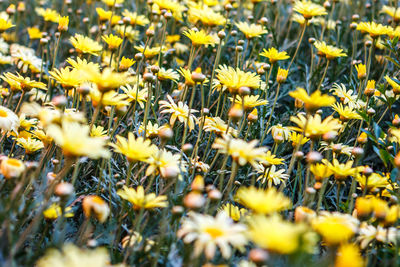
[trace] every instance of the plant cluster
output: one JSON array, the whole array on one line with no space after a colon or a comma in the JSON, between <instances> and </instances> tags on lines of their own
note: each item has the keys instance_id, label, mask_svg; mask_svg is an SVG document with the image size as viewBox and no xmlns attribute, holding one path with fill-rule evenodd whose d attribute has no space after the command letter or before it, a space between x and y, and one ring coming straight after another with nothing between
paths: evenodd
<instances>
[{"instance_id":1,"label":"plant cluster","mask_svg":"<svg viewBox=\"0 0 400 267\"><path fill-rule=\"evenodd\" d=\"M143 266L331 266L339 267L399 266L400 227L400 78L400 1L290 0L96 0L13 0L0 2L0 220L0 266L70 267Z\"/></svg>"}]
</instances>

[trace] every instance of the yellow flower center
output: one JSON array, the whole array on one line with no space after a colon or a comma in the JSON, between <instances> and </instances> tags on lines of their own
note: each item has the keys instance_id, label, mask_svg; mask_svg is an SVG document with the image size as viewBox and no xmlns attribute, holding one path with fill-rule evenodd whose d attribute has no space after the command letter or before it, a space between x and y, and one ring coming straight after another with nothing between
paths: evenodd
<instances>
[{"instance_id":1,"label":"yellow flower center","mask_svg":"<svg viewBox=\"0 0 400 267\"><path fill-rule=\"evenodd\" d=\"M205 230L205 232L209 234L213 239L215 239L223 235L224 233L220 228L212 227L207 227Z\"/></svg>"},{"instance_id":2,"label":"yellow flower center","mask_svg":"<svg viewBox=\"0 0 400 267\"><path fill-rule=\"evenodd\" d=\"M8 113L6 111L2 110L0 110L0 117L8 117Z\"/></svg>"},{"instance_id":3,"label":"yellow flower center","mask_svg":"<svg viewBox=\"0 0 400 267\"><path fill-rule=\"evenodd\" d=\"M12 166L19 167L22 165L20 161L16 159L8 159L7 162L7 164Z\"/></svg>"}]
</instances>

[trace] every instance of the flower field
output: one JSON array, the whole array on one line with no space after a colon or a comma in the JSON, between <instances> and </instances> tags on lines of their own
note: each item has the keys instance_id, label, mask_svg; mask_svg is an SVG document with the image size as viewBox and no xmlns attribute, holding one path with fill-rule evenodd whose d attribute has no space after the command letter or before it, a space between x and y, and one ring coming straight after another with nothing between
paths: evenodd
<instances>
[{"instance_id":1,"label":"flower field","mask_svg":"<svg viewBox=\"0 0 400 267\"><path fill-rule=\"evenodd\" d=\"M400 1L326 0L180 0L8 0L0 3L0 266L75 267L142 266L240 266L326 266L331 267L400 266L400 238Z\"/></svg>"}]
</instances>

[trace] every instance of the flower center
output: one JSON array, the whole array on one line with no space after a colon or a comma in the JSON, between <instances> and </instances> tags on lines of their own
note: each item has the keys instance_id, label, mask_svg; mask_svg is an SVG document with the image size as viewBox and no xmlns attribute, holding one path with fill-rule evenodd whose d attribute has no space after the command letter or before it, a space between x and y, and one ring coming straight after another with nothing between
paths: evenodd
<instances>
[{"instance_id":1,"label":"flower center","mask_svg":"<svg viewBox=\"0 0 400 267\"><path fill-rule=\"evenodd\" d=\"M209 234L213 239L215 239L223 235L225 233L219 228L211 227L207 227L205 230L205 232Z\"/></svg>"},{"instance_id":2,"label":"flower center","mask_svg":"<svg viewBox=\"0 0 400 267\"><path fill-rule=\"evenodd\" d=\"M2 110L0 110L0 117L8 117L8 113L6 111Z\"/></svg>"}]
</instances>

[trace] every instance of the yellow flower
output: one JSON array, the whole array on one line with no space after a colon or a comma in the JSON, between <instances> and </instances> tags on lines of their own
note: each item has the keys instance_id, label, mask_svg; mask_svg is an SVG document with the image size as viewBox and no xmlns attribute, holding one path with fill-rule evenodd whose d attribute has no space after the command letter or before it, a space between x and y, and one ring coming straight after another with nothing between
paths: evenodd
<instances>
[{"instance_id":1,"label":"yellow flower","mask_svg":"<svg viewBox=\"0 0 400 267\"><path fill-rule=\"evenodd\" d=\"M254 168L258 168L257 162L261 160L262 157L265 153L265 148L261 147L256 147L258 141L254 140L247 142L241 139L236 139L224 134L222 138L217 138L212 146L213 149L218 149L220 153L229 155L241 166L242 166L248 163L252 165Z\"/></svg>"},{"instance_id":2,"label":"yellow flower","mask_svg":"<svg viewBox=\"0 0 400 267\"><path fill-rule=\"evenodd\" d=\"M400 9L398 8L393 7L385 5L384 5L381 10L382 13L385 13L394 19L395 22L398 22L400 19Z\"/></svg>"},{"instance_id":3,"label":"yellow flower","mask_svg":"<svg viewBox=\"0 0 400 267\"><path fill-rule=\"evenodd\" d=\"M80 34L75 34L75 36L69 39L72 44L75 48L78 53L85 54L92 54L90 55L98 56L101 50L102 50L102 46L97 42L88 37L84 36Z\"/></svg>"},{"instance_id":4,"label":"yellow flower","mask_svg":"<svg viewBox=\"0 0 400 267\"><path fill-rule=\"evenodd\" d=\"M315 91L310 95L308 95L307 91L303 88L298 87L295 91L289 92L290 96L303 102L307 111L312 112L313 112L322 107L329 106L336 102L336 99L332 96L330 96L326 94L321 94L320 90Z\"/></svg>"},{"instance_id":5,"label":"yellow flower","mask_svg":"<svg viewBox=\"0 0 400 267\"><path fill-rule=\"evenodd\" d=\"M54 142L59 146L60 146L65 156L70 157L78 157L85 156L94 159L103 158L107 158L110 156L110 152L105 148L105 140L98 138L93 138L89 136L89 126L85 125L78 124L80 123L63 120L61 126L54 124L50 125L47 130L47 134L54 139Z\"/></svg>"},{"instance_id":6,"label":"yellow flower","mask_svg":"<svg viewBox=\"0 0 400 267\"><path fill-rule=\"evenodd\" d=\"M124 186L123 189L118 190L117 193L121 198L126 200L132 204L135 210L146 209L163 208L168 206L167 197L163 195L158 196L154 193L145 194L143 186L138 186L136 190L132 188L128 188L127 186Z\"/></svg>"},{"instance_id":7,"label":"yellow flower","mask_svg":"<svg viewBox=\"0 0 400 267\"><path fill-rule=\"evenodd\" d=\"M157 72L157 77L160 81L171 80L175 82L177 82L179 79L179 74L173 70L171 69L165 70L167 69L163 68L164 67L160 68L158 74Z\"/></svg>"},{"instance_id":8,"label":"yellow flower","mask_svg":"<svg viewBox=\"0 0 400 267\"><path fill-rule=\"evenodd\" d=\"M58 23L60 16L60 14L56 11L49 8L46 9L42 8L37 8L35 9L38 15L44 18L45 21L49 21L54 23Z\"/></svg>"},{"instance_id":9,"label":"yellow flower","mask_svg":"<svg viewBox=\"0 0 400 267\"><path fill-rule=\"evenodd\" d=\"M325 164L321 163L317 163L315 164L311 164L310 166L310 170L311 172L314 176L317 181L330 177L333 173L333 171Z\"/></svg>"},{"instance_id":10,"label":"yellow flower","mask_svg":"<svg viewBox=\"0 0 400 267\"><path fill-rule=\"evenodd\" d=\"M154 2L153 9L157 6L158 10L162 10L164 9L171 12L173 16L176 20L181 21L182 19L182 14L186 7L180 4L179 1L173 0L155 0L152 2Z\"/></svg>"},{"instance_id":11,"label":"yellow flower","mask_svg":"<svg viewBox=\"0 0 400 267\"><path fill-rule=\"evenodd\" d=\"M12 24L12 22L3 18L0 18L0 33L1 33L13 27L14 27L16 26Z\"/></svg>"},{"instance_id":12,"label":"yellow flower","mask_svg":"<svg viewBox=\"0 0 400 267\"><path fill-rule=\"evenodd\" d=\"M278 70L276 78L276 81L280 84L285 82L287 78L289 70L287 69L283 69L279 67Z\"/></svg>"},{"instance_id":13,"label":"yellow flower","mask_svg":"<svg viewBox=\"0 0 400 267\"><path fill-rule=\"evenodd\" d=\"M276 155L272 154L271 151L267 151L264 155L263 154L260 160L260 164L261 163L265 166L278 165L283 164L284 160L283 158L277 158Z\"/></svg>"},{"instance_id":14,"label":"yellow flower","mask_svg":"<svg viewBox=\"0 0 400 267\"><path fill-rule=\"evenodd\" d=\"M51 249L47 251L45 255L36 262L35 266L40 267L55 267L53 266L62 267L91 266L96 267L103 267L107 266L112 267L117 265L110 265L110 258L107 249L99 247L94 249L82 249L72 244L67 244L62 247L62 250L56 249Z\"/></svg>"},{"instance_id":15,"label":"yellow flower","mask_svg":"<svg viewBox=\"0 0 400 267\"><path fill-rule=\"evenodd\" d=\"M40 30L39 28L35 27L30 27L27 29L29 37L31 40L38 39L42 38L43 34Z\"/></svg>"},{"instance_id":16,"label":"yellow flower","mask_svg":"<svg viewBox=\"0 0 400 267\"><path fill-rule=\"evenodd\" d=\"M303 136L303 134L294 132L291 132L289 136L289 140L292 142L292 146L295 147L300 143L302 145L306 143L310 140L308 137Z\"/></svg>"},{"instance_id":17,"label":"yellow flower","mask_svg":"<svg viewBox=\"0 0 400 267\"><path fill-rule=\"evenodd\" d=\"M243 97L236 96L236 98L235 103L239 105L240 106L244 106L244 109L247 111L253 110L254 107L261 106L269 104L267 100L260 100L260 95L247 95L242 98ZM234 99L232 98L228 98L232 101ZM242 100L244 100L244 104L243 105Z\"/></svg>"},{"instance_id":18,"label":"yellow flower","mask_svg":"<svg viewBox=\"0 0 400 267\"><path fill-rule=\"evenodd\" d=\"M146 48L143 46L135 46L134 48L141 52L142 53L144 53L144 55L147 59L151 59L153 58L160 53L160 47L146 47ZM166 46L165 48L164 46L163 49L162 48L161 53L165 53L167 50Z\"/></svg>"},{"instance_id":19,"label":"yellow flower","mask_svg":"<svg viewBox=\"0 0 400 267\"><path fill-rule=\"evenodd\" d=\"M263 48L263 52L259 55L268 58L271 64L273 64L278 61L280 60L284 60L290 58L285 51L279 52L276 48L272 47L267 50Z\"/></svg>"},{"instance_id":20,"label":"yellow flower","mask_svg":"<svg viewBox=\"0 0 400 267\"><path fill-rule=\"evenodd\" d=\"M125 9L122 13L122 14L124 17L128 17L130 19L130 23L131 25L135 25L144 26L150 23L150 21L143 15L139 15L135 12L130 12L129 10Z\"/></svg>"},{"instance_id":21,"label":"yellow flower","mask_svg":"<svg viewBox=\"0 0 400 267\"><path fill-rule=\"evenodd\" d=\"M49 73L53 79L54 79L66 90L70 90L70 89L78 87L84 80L80 71L74 68L68 67L66 67L59 70L57 69L53 69L53 71L49 71Z\"/></svg>"},{"instance_id":22,"label":"yellow flower","mask_svg":"<svg viewBox=\"0 0 400 267\"><path fill-rule=\"evenodd\" d=\"M105 43L107 43L109 50L114 51L122 44L123 40L123 39L119 37L112 34L108 34L110 35L103 35L102 38Z\"/></svg>"},{"instance_id":23,"label":"yellow flower","mask_svg":"<svg viewBox=\"0 0 400 267\"><path fill-rule=\"evenodd\" d=\"M146 129L146 138L154 138L158 136L160 130L167 126L161 126L161 127L156 123L153 124L151 121L148 121ZM144 128L145 128L143 124L139 127L138 131L139 135L144 135Z\"/></svg>"},{"instance_id":24,"label":"yellow flower","mask_svg":"<svg viewBox=\"0 0 400 267\"><path fill-rule=\"evenodd\" d=\"M60 215L61 217L62 212L61 208L58 204L54 203L47 208L47 209L43 211L43 215L46 220L56 220ZM73 217L75 215L71 212L71 208L70 207L66 207L64 211L64 217L69 218L69 217Z\"/></svg>"},{"instance_id":25,"label":"yellow flower","mask_svg":"<svg viewBox=\"0 0 400 267\"><path fill-rule=\"evenodd\" d=\"M104 3L109 7L113 7L115 5L121 5L123 4L125 0L100 0Z\"/></svg>"},{"instance_id":26,"label":"yellow flower","mask_svg":"<svg viewBox=\"0 0 400 267\"><path fill-rule=\"evenodd\" d=\"M26 138L17 138L16 140L17 144L25 149L26 154L32 154L37 151L43 148L44 147L43 142L39 140L33 139L30 137Z\"/></svg>"},{"instance_id":27,"label":"yellow flower","mask_svg":"<svg viewBox=\"0 0 400 267\"><path fill-rule=\"evenodd\" d=\"M193 212L189 212L189 217L185 217L182 221L182 225L177 234L178 238L183 238L184 243L190 243L194 241L194 255L197 257L204 251L206 258L211 259L214 257L217 246L219 247L223 258L227 259L231 256L232 252L230 245L240 250L244 250L244 247L247 243L247 239L245 233L247 229L245 225L238 223L234 223L225 212L220 212L214 217Z\"/></svg>"},{"instance_id":28,"label":"yellow flower","mask_svg":"<svg viewBox=\"0 0 400 267\"><path fill-rule=\"evenodd\" d=\"M128 58L127 58L124 56L123 56L120 61L119 70L121 71L125 71L129 69L136 61L132 59Z\"/></svg>"},{"instance_id":29,"label":"yellow flower","mask_svg":"<svg viewBox=\"0 0 400 267\"><path fill-rule=\"evenodd\" d=\"M376 189L381 189L387 187L389 184L388 178L377 173L373 173L367 177L364 175L357 174L356 179L360 186L363 191L367 185L368 192L370 192Z\"/></svg>"},{"instance_id":30,"label":"yellow flower","mask_svg":"<svg viewBox=\"0 0 400 267\"><path fill-rule=\"evenodd\" d=\"M388 76L386 74L385 79L392 87L394 93L396 94L400 93L400 84L395 81Z\"/></svg>"},{"instance_id":31,"label":"yellow flower","mask_svg":"<svg viewBox=\"0 0 400 267\"><path fill-rule=\"evenodd\" d=\"M128 84L129 85L123 86L121 87L122 91L124 91L125 94L128 102L137 101L137 102L141 108L144 108L144 104L147 100L148 94L148 89L146 88L139 90L137 88L136 83L132 88L132 86Z\"/></svg>"},{"instance_id":32,"label":"yellow flower","mask_svg":"<svg viewBox=\"0 0 400 267\"><path fill-rule=\"evenodd\" d=\"M13 131L17 132L17 130L20 124L19 118L18 117L14 112L7 108L2 106L0 106L0 129L2 129L4 131Z\"/></svg>"},{"instance_id":33,"label":"yellow flower","mask_svg":"<svg viewBox=\"0 0 400 267\"><path fill-rule=\"evenodd\" d=\"M99 20L102 22L108 21L110 20L112 15L112 11L107 11L102 8L98 7L97 6L96 11L99 17Z\"/></svg>"},{"instance_id":34,"label":"yellow flower","mask_svg":"<svg viewBox=\"0 0 400 267\"><path fill-rule=\"evenodd\" d=\"M19 84L18 86L21 90L28 91L33 90L31 89L36 88L46 90L47 88L45 84L41 82L38 82L34 80L32 80L28 77L25 77L21 75L18 73L16 73L16 75L9 72L6 72L3 77L2 75L3 80L5 77L7 82L10 82L8 81L12 80Z\"/></svg>"},{"instance_id":35,"label":"yellow flower","mask_svg":"<svg viewBox=\"0 0 400 267\"><path fill-rule=\"evenodd\" d=\"M188 86L194 86L195 84L195 83L192 78L192 72L189 70L185 69L181 67L178 71L184 78L185 80L185 84ZM203 82L203 85L207 84L210 81L206 78ZM198 68L193 72L201 73L201 69L199 68Z\"/></svg>"},{"instance_id":36,"label":"yellow flower","mask_svg":"<svg viewBox=\"0 0 400 267\"><path fill-rule=\"evenodd\" d=\"M23 162L21 160L12 158L8 158L6 157L1 160L0 166L1 174L7 179L19 178L25 170L25 166Z\"/></svg>"},{"instance_id":37,"label":"yellow flower","mask_svg":"<svg viewBox=\"0 0 400 267\"><path fill-rule=\"evenodd\" d=\"M235 23L235 24L238 29L244 34L247 39L251 39L255 37L258 37L264 34L268 33L269 32L265 29L264 29L262 25L252 24L250 24L246 22L241 21L237 23Z\"/></svg>"},{"instance_id":38,"label":"yellow flower","mask_svg":"<svg viewBox=\"0 0 400 267\"><path fill-rule=\"evenodd\" d=\"M343 121L347 121L353 119L358 120L362 120L362 118L354 109L349 106L342 107L344 106L340 103L336 103L332 105L333 109L339 114L341 120Z\"/></svg>"},{"instance_id":39,"label":"yellow flower","mask_svg":"<svg viewBox=\"0 0 400 267\"><path fill-rule=\"evenodd\" d=\"M164 149L163 150L159 150L151 155L147 162L149 166L146 171L146 175L148 176L155 172L160 173L161 177L165 179L175 178L179 175L180 171L180 164L184 166L184 164L181 160L180 154L174 154Z\"/></svg>"},{"instance_id":40,"label":"yellow flower","mask_svg":"<svg viewBox=\"0 0 400 267\"><path fill-rule=\"evenodd\" d=\"M235 69L229 66L228 68L226 65L221 65L216 71L217 74L216 77L223 86L228 89L230 93L234 94L238 94L239 87L248 87L251 89L256 89L260 87L261 79L256 73L246 72L243 71L238 68Z\"/></svg>"},{"instance_id":41,"label":"yellow flower","mask_svg":"<svg viewBox=\"0 0 400 267\"><path fill-rule=\"evenodd\" d=\"M91 218L92 214L98 219L100 223L104 223L108 217L110 213L110 209L107 204L101 197L94 195L88 195L90 196L85 196L82 202L82 206L84 214L87 218Z\"/></svg>"},{"instance_id":42,"label":"yellow flower","mask_svg":"<svg viewBox=\"0 0 400 267\"><path fill-rule=\"evenodd\" d=\"M121 73L113 71L111 68L106 68L101 72L95 70L88 73L89 79L92 82L97 85L97 89L101 92L103 93L108 91L117 89L131 82L132 82L132 77L130 77L129 73L125 72Z\"/></svg>"},{"instance_id":43,"label":"yellow flower","mask_svg":"<svg viewBox=\"0 0 400 267\"><path fill-rule=\"evenodd\" d=\"M307 228L304 224L294 224L283 219L277 214L267 217L260 215L253 216L248 220L250 237L253 242L260 247L269 251L281 254L291 254L298 250L302 242L302 235L306 232Z\"/></svg>"},{"instance_id":44,"label":"yellow flower","mask_svg":"<svg viewBox=\"0 0 400 267\"><path fill-rule=\"evenodd\" d=\"M204 123L204 127L203 130L207 132L213 132L219 136L221 136L226 133L227 130L228 128L228 133L229 134L231 134L233 136L237 136L237 130L236 130L231 127L230 126L229 130L228 127L227 123L219 117L209 117L207 116Z\"/></svg>"},{"instance_id":45,"label":"yellow flower","mask_svg":"<svg viewBox=\"0 0 400 267\"><path fill-rule=\"evenodd\" d=\"M273 187L266 189L268 190L259 189L252 187L240 187L236 194L235 198L239 203L248 208L254 212L260 214L266 214L266 215L285 210L291 208L291 200L282 193L278 191Z\"/></svg>"},{"instance_id":46,"label":"yellow flower","mask_svg":"<svg viewBox=\"0 0 400 267\"><path fill-rule=\"evenodd\" d=\"M218 41L214 36L208 34L203 30L198 31L190 29L190 30L185 31L183 34L191 40L193 46L208 45L213 45L219 42Z\"/></svg>"},{"instance_id":47,"label":"yellow flower","mask_svg":"<svg viewBox=\"0 0 400 267\"><path fill-rule=\"evenodd\" d=\"M90 132L90 136L93 137L102 138L106 138L107 136L107 131L103 128L105 127L98 125L100 126L96 126L94 124Z\"/></svg>"},{"instance_id":48,"label":"yellow flower","mask_svg":"<svg viewBox=\"0 0 400 267\"><path fill-rule=\"evenodd\" d=\"M363 257L361 255L360 250L355 244L347 243L349 244L344 244L340 246L337 252L335 263L335 267L361 267L365 266Z\"/></svg>"},{"instance_id":49,"label":"yellow flower","mask_svg":"<svg viewBox=\"0 0 400 267\"><path fill-rule=\"evenodd\" d=\"M100 104L100 100L103 107L104 106L126 106L130 103L127 101L126 96L125 94L120 94L115 91L108 91L104 93L102 93L95 88L91 88L89 95L91 100L94 107L96 107Z\"/></svg>"},{"instance_id":50,"label":"yellow flower","mask_svg":"<svg viewBox=\"0 0 400 267\"><path fill-rule=\"evenodd\" d=\"M203 25L211 27L222 25L223 25L227 22L226 21L225 17L221 14L217 12L216 12L211 8L206 5L196 4L192 4L192 2L188 2L190 7L188 13L188 18L191 23L195 25L198 21L201 21Z\"/></svg>"},{"instance_id":51,"label":"yellow flower","mask_svg":"<svg viewBox=\"0 0 400 267\"><path fill-rule=\"evenodd\" d=\"M267 168L262 164L260 164L257 173L261 174L257 179L257 181L261 180L262 185L263 183L267 182L268 187L272 187L272 184L277 185L282 184L280 183L286 184L286 180L289 178L289 174L284 174L285 170L285 169L276 170L276 166L274 165L271 166Z\"/></svg>"},{"instance_id":52,"label":"yellow flower","mask_svg":"<svg viewBox=\"0 0 400 267\"><path fill-rule=\"evenodd\" d=\"M314 230L320 234L323 238L323 240L328 246L333 245L337 245L345 242L349 240L355 233L359 224L358 220L354 218L348 214L344 214L337 212L330 213L325 211L322 211L320 216L317 217L312 220L312 226Z\"/></svg>"},{"instance_id":53,"label":"yellow flower","mask_svg":"<svg viewBox=\"0 0 400 267\"><path fill-rule=\"evenodd\" d=\"M374 39L378 38L381 35L387 35L390 31L388 27L381 24L378 24L372 21L373 22L360 22L357 26L357 30L361 31L363 33L369 33L370 37Z\"/></svg>"},{"instance_id":54,"label":"yellow flower","mask_svg":"<svg viewBox=\"0 0 400 267\"><path fill-rule=\"evenodd\" d=\"M339 163L338 159L333 159L333 163L330 163L325 160L324 159L324 164L328 165L329 168L333 173L336 180L343 180L350 176L356 176L358 172L362 171L363 167L353 167L353 161L348 161L345 163Z\"/></svg>"},{"instance_id":55,"label":"yellow flower","mask_svg":"<svg viewBox=\"0 0 400 267\"><path fill-rule=\"evenodd\" d=\"M226 204L220 208L220 210L225 212L231 219L237 222L238 221L247 213L247 210L243 208L239 208L239 207L234 205L230 203L228 203Z\"/></svg>"},{"instance_id":56,"label":"yellow flower","mask_svg":"<svg viewBox=\"0 0 400 267\"><path fill-rule=\"evenodd\" d=\"M322 121L322 120L319 114L314 115L307 118L302 114L298 114L297 117L293 116L289 119L299 127L292 127L290 128L298 132L304 132L305 136L312 139L317 138L328 132L337 132L342 126L339 121L331 116L327 117Z\"/></svg>"},{"instance_id":57,"label":"yellow flower","mask_svg":"<svg viewBox=\"0 0 400 267\"><path fill-rule=\"evenodd\" d=\"M128 161L133 162L140 161L144 162L148 160L151 156L157 152L157 147L151 143L151 141L142 137L136 138L135 137L132 132L128 132L128 139L118 135L116 138L117 140L117 144L109 144L114 148L117 153L120 153L127 157Z\"/></svg>"},{"instance_id":58,"label":"yellow flower","mask_svg":"<svg viewBox=\"0 0 400 267\"><path fill-rule=\"evenodd\" d=\"M167 95L167 97L168 101L163 100L159 102L160 106L161 110L162 109L161 113L171 113L170 124L172 127L175 123L176 119L178 119L181 123L188 124L189 128L190 131L194 129L196 118L193 114L199 111L193 109L189 109L188 105L187 105L182 102L178 102L178 104L175 104L171 96Z\"/></svg>"},{"instance_id":59,"label":"yellow flower","mask_svg":"<svg viewBox=\"0 0 400 267\"><path fill-rule=\"evenodd\" d=\"M314 44L314 45L317 49L319 54L326 57L329 60L331 60L338 57L343 57L348 55L342 51L344 50L330 45L328 45L323 41L316 41Z\"/></svg>"},{"instance_id":60,"label":"yellow flower","mask_svg":"<svg viewBox=\"0 0 400 267\"><path fill-rule=\"evenodd\" d=\"M320 16L328 14L327 13L324 7L322 6L306 0L301 0L303 1L297 1L294 3L293 10L301 14L307 20L308 20L316 16Z\"/></svg>"},{"instance_id":61,"label":"yellow flower","mask_svg":"<svg viewBox=\"0 0 400 267\"><path fill-rule=\"evenodd\" d=\"M60 17L58 22L58 24L59 22L58 29L61 33L62 31L66 31L68 30L69 18L68 16L62 16L64 17Z\"/></svg>"},{"instance_id":62,"label":"yellow flower","mask_svg":"<svg viewBox=\"0 0 400 267\"><path fill-rule=\"evenodd\" d=\"M361 64L357 64L355 67L357 71L357 75L358 79L363 80L366 78L366 66L367 65L359 63Z\"/></svg>"}]
</instances>

